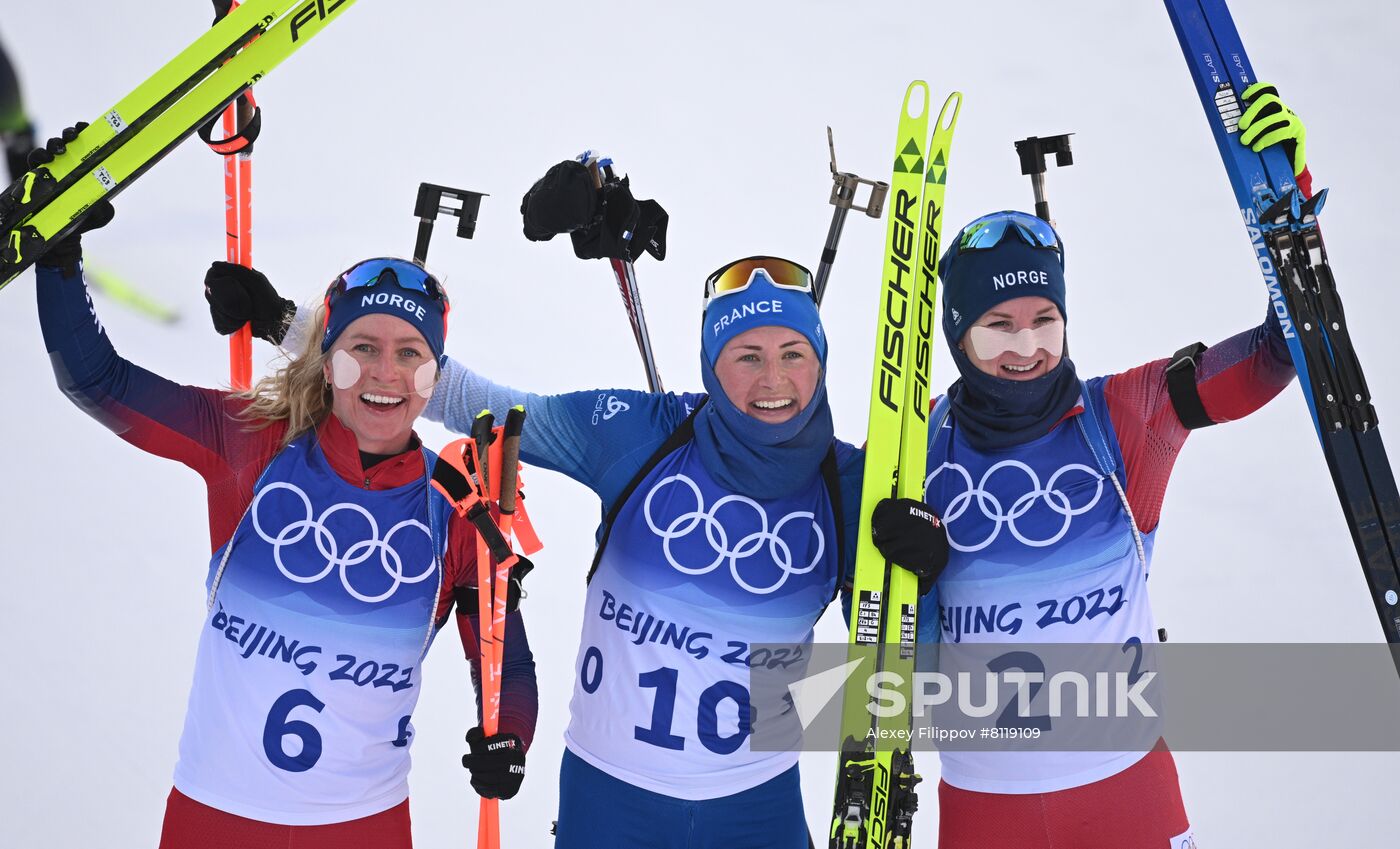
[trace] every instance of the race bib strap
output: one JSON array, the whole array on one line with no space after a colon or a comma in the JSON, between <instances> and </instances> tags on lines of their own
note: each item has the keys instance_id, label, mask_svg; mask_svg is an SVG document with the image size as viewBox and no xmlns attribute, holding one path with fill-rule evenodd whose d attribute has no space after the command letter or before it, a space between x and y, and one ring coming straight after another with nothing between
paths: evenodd
<instances>
[{"instance_id":1,"label":"race bib strap","mask_svg":"<svg viewBox=\"0 0 1400 849\"><path fill-rule=\"evenodd\" d=\"M1095 412L1094 399L1087 385L1081 382L1083 412L1075 420L1101 471L1112 484L1128 519L1138 558L1145 579L1148 571L1148 565L1143 539L1124 488L1117 475L1118 468L1113 451Z\"/></svg>"},{"instance_id":2,"label":"race bib strap","mask_svg":"<svg viewBox=\"0 0 1400 849\"><path fill-rule=\"evenodd\" d=\"M823 459L820 469L832 509L836 537L837 575L844 579L847 566L845 562L847 557L844 515L841 494L840 478L834 442ZM837 599L844 582L841 578L835 582L829 603Z\"/></svg>"},{"instance_id":3,"label":"race bib strap","mask_svg":"<svg viewBox=\"0 0 1400 849\"><path fill-rule=\"evenodd\" d=\"M611 505L604 520L603 531L585 580L586 584L591 581L598 568L613 527L622 507L628 500L640 484L663 459L685 444L692 440L694 435L694 420L708 399L700 401L686 418L667 438L642 466Z\"/></svg>"}]
</instances>

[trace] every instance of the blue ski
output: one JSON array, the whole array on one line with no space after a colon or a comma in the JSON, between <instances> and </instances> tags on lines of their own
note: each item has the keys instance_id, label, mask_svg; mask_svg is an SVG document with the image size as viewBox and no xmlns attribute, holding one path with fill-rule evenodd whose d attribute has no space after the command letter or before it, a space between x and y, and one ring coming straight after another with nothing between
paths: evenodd
<instances>
[{"instance_id":1,"label":"blue ski","mask_svg":"<svg viewBox=\"0 0 1400 849\"><path fill-rule=\"evenodd\" d=\"M1298 191L1288 157L1275 146L1256 154L1238 141L1239 93L1257 80L1225 0L1166 0L1166 4L1227 172L1274 309L1278 316L1387 641L1400 644L1400 495L1383 444L1367 386L1352 343L1323 242L1318 216L1326 199L1326 189L1305 200Z\"/></svg>"}]
</instances>

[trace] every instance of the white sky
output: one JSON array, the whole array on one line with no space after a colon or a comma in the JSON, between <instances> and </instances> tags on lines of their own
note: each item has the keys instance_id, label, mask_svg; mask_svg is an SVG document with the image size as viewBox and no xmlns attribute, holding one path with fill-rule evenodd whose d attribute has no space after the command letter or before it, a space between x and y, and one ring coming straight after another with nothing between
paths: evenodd
<instances>
[{"instance_id":1,"label":"white sky","mask_svg":"<svg viewBox=\"0 0 1400 849\"><path fill-rule=\"evenodd\" d=\"M965 93L948 192L949 228L985 211L1032 204L1010 143L1026 135L1074 131L1075 166L1048 174L1052 208L1067 244L1071 348L1082 376L1122 371L1196 340L1217 341L1262 319L1265 294L1165 10L1156 2L847 3L471 3L362 1L257 89L266 123L255 161L255 260L289 297L309 298L354 258L412 251L414 190L421 179L489 192L473 243L439 235L429 264L448 276L455 303L448 351L496 379L541 392L643 384L632 341L606 264L576 261L565 244L530 245L519 232L518 198L551 163L593 146L615 155L641 197L658 197L672 214L669 259L637 268L662 372L670 388L696 388L700 281L723 261L755 253L785 254L815 267L830 217L825 125L833 125L841 168L887 180L899 101L910 78ZM0 295L0 359L9 414L0 418L0 443L12 447L1 512L0 566L10 578L0 602L0 667L10 671L0 710L0 846L154 846L170 781L199 625L208 546L203 484L191 471L138 454L76 410L55 389L34 315L31 274ZM1176 641L1376 641L1380 634L1297 386L1256 416L1191 438L1167 498L1151 585L1157 617ZM1307 121L1315 184L1334 188L1323 222L1355 336L1386 433L1400 409L1392 330L1400 301L1384 228L1394 220L1389 151L1400 130L1395 114L1397 14L1384 3L1236 0L1232 5L1255 67ZM214 386L227 380L223 343L209 329L200 287L205 266L223 255L220 165L211 153L187 143L119 199L117 222L86 240L93 264L117 270L185 312L183 324L159 328L105 301L99 313L122 354L179 381ZM1381 825L1359 813L1391 810L1400 754L1178 754L1187 806L1200 846L1386 846ZM44 131L97 115L209 24L209 4L189 1L6 3L2 35ZM530 506L545 543L526 608L541 679L541 720L522 795L502 807L505 846L546 847L597 505L586 489L548 473L530 473ZM422 849L471 845L477 806L458 761L472 702L455 635L445 635L427 663L412 778L415 840ZM837 434L863 440L882 224L851 217L826 302ZM808 818L819 835L827 828L835 755L803 758ZM916 844L930 847L936 834L936 759L926 756ZM844 640L838 614L821 621L819 638ZM955 372L940 353L933 383L946 387ZM448 435L427 427L430 446Z\"/></svg>"}]
</instances>

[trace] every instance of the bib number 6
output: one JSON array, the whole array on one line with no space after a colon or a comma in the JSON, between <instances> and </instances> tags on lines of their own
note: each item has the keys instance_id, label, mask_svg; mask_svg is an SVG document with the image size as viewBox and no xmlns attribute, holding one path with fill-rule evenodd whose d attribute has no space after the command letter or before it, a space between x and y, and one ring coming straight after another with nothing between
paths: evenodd
<instances>
[{"instance_id":1,"label":"bib number 6","mask_svg":"<svg viewBox=\"0 0 1400 849\"><path fill-rule=\"evenodd\" d=\"M307 707L319 714L324 708L325 704L306 689L287 691L273 703L265 724L263 734L263 749L270 763L283 770L291 772L303 772L312 768L321 757L323 745L320 733L308 721L289 719L292 710L301 707ZM296 754L288 753L287 741L289 737L300 741L300 745L294 747Z\"/></svg>"}]
</instances>

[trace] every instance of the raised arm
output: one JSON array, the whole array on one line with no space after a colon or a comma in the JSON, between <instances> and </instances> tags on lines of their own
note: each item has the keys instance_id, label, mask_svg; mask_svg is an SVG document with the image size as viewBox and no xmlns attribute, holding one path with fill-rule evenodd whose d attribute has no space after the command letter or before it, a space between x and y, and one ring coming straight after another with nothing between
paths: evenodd
<instances>
[{"instance_id":1,"label":"raised arm","mask_svg":"<svg viewBox=\"0 0 1400 849\"><path fill-rule=\"evenodd\" d=\"M487 408L499 417L512 406L525 405L529 415L520 446L524 462L563 473L596 491L606 506L624 489L632 474L684 419L704 395L654 394L632 390L596 390L544 396L496 383L448 357L422 416L459 433L469 433L476 415ZM281 298L263 274L250 269L216 263L204 280L216 329L227 330L253 321L254 334L284 348L298 349L314 326L314 311L305 307L288 311L292 303Z\"/></svg>"},{"instance_id":2,"label":"raised arm","mask_svg":"<svg viewBox=\"0 0 1400 849\"><path fill-rule=\"evenodd\" d=\"M1150 531L1157 525L1168 479L1176 458L1190 431L1182 423L1169 396L1166 374L1170 359L1160 359L1105 379L1104 390L1108 408L1123 453L1128 480L1127 495L1141 530ZM1195 380L1203 408L1212 422L1222 423L1245 417L1266 404L1287 386L1295 374L1277 318L1270 309L1263 324L1228 338L1204 350L1197 360Z\"/></svg>"},{"instance_id":3,"label":"raised arm","mask_svg":"<svg viewBox=\"0 0 1400 849\"><path fill-rule=\"evenodd\" d=\"M450 357L423 415L428 420L438 421L454 432L468 433L476 414L487 408L498 414L514 405L524 405L528 415L521 442L521 456L525 463L557 471L591 488L607 505L621 492L635 471L683 420L701 396L658 395L634 390L606 389L551 395L534 394L493 382Z\"/></svg>"},{"instance_id":4,"label":"raised arm","mask_svg":"<svg viewBox=\"0 0 1400 849\"><path fill-rule=\"evenodd\" d=\"M44 341L51 358L59 387L75 405L126 441L151 454L179 461L200 473L211 485L211 498L215 497L213 483L237 478L241 469L259 467L276 447L282 431L277 427L251 432L235 415L238 408L226 392L177 384L124 359L116 352L96 314L79 266L66 272L55 265L39 264L36 269L39 315ZM211 509L211 542L216 547L229 537L239 516Z\"/></svg>"}]
</instances>

